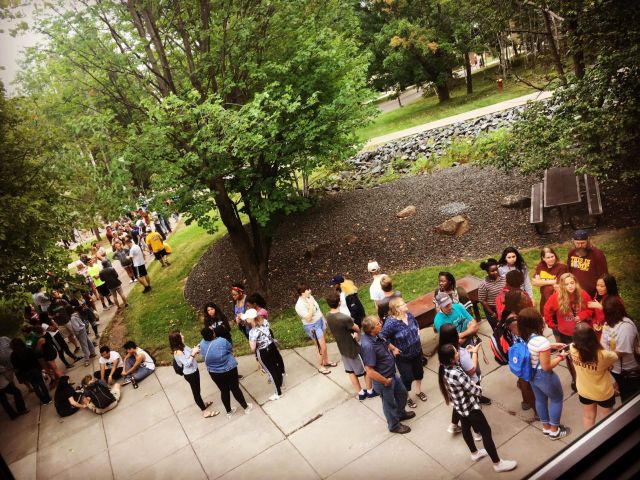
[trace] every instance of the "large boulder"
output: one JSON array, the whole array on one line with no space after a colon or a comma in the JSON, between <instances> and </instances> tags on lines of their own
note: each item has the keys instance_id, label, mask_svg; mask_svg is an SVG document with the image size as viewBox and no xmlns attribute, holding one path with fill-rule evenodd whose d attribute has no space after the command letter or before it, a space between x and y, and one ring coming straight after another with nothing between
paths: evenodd
<instances>
[{"instance_id":1,"label":"large boulder","mask_svg":"<svg viewBox=\"0 0 640 480\"><path fill-rule=\"evenodd\" d=\"M519 194L514 194L512 195L508 195L504 197L501 203L501 206L507 208L526 208L530 206L531 199L527 196Z\"/></svg>"},{"instance_id":2,"label":"large boulder","mask_svg":"<svg viewBox=\"0 0 640 480\"><path fill-rule=\"evenodd\" d=\"M406 218L415 214L416 212L416 207L412 205L409 205L395 215L399 218Z\"/></svg>"},{"instance_id":3,"label":"large boulder","mask_svg":"<svg viewBox=\"0 0 640 480\"><path fill-rule=\"evenodd\" d=\"M458 215L447 220L435 228L436 231L442 234L459 237L469 230L469 222L464 216Z\"/></svg>"}]
</instances>

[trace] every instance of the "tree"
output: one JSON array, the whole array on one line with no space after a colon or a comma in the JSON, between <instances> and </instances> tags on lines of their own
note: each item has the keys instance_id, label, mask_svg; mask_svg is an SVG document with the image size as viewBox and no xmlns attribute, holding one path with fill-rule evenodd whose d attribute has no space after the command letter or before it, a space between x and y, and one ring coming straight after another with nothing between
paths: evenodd
<instances>
[{"instance_id":1,"label":"tree","mask_svg":"<svg viewBox=\"0 0 640 480\"><path fill-rule=\"evenodd\" d=\"M177 205L210 231L215 229L217 215L224 223L251 290L266 293L272 233L283 216L310 205L299 184L299 174L351 155L357 142L353 132L372 112L361 105L371 97L365 79L367 61L353 38L358 26L349 1L282 0L237 2L153 1L126 0L120 3L100 1L85 3L80 10L62 12L41 21L38 27L50 37L48 48L75 70L83 73L85 83L118 106L118 120L129 135L121 153L124 161L150 170L152 187L170 189L178 198ZM96 106L97 112L104 112L104 106Z\"/></svg>"}]
</instances>

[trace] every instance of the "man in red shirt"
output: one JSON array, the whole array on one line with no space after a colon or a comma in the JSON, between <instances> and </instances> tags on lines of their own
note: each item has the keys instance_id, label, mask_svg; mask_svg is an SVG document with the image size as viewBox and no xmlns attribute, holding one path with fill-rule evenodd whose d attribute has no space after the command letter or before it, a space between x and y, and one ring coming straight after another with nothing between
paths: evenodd
<instances>
[{"instance_id":1,"label":"man in red shirt","mask_svg":"<svg viewBox=\"0 0 640 480\"><path fill-rule=\"evenodd\" d=\"M607 261L603 252L590 244L588 237L588 233L584 230L575 230L573 237L574 248L568 254L567 264L570 273L574 275L578 281L579 285L592 297L596 294L596 282L603 274L608 273Z\"/></svg>"}]
</instances>

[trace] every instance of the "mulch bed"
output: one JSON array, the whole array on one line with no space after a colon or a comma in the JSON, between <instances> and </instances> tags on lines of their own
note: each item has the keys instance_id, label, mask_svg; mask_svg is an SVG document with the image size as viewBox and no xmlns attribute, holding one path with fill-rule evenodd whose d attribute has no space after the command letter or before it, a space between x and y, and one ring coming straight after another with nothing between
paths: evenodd
<instances>
[{"instance_id":1,"label":"mulch bed","mask_svg":"<svg viewBox=\"0 0 640 480\"><path fill-rule=\"evenodd\" d=\"M370 278L366 268L368 260L376 259L387 274L431 265L448 264L464 259L479 258L498 252L510 245L523 248L564 241L570 238L572 231L568 228L558 234L538 235L529 223L529 208L509 209L500 206L504 195L515 194L529 195L531 186L538 178L463 165L422 175L415 175L369 189L346 191L326 195L310 210L288 218L275 234L270 263L270 285L269 308L275 311L294 305L296 299L295 286L300 281L306 281L320 298L329 291L328 282L335 273L342 273L366 289ZM242 281L243 277L228 237L224 237L210 247L192 271L186 283L184 293L188 302L198 309L209 300L225 306L230 301L229 290L231 283ZM640 195L635 188L603 188L604 217L594 234L605 230L638 224ZM469 219L470 229L458 239L434 232L434 227L451 217L461 203L467 206L462 215ZM395 214L408 205L414 205L418 211L406 219L398 219ZM358 237L351 244L346 241L346 236Z\"/></svg>"}]
</instances>

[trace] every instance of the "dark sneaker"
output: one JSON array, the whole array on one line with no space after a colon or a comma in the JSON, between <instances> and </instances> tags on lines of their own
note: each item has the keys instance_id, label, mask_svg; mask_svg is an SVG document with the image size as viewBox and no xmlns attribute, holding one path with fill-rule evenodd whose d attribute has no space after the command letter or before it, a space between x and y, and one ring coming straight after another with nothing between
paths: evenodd
<instances>
[{"instance_id":1,"label":"dark sneaker","mask_svg":"<svg viewBox=\"0 0 640 480\"><path fill-rule=\"evenodd\" d=\"M366 392L367 396L367 398L374 398L380 395L374 390L373 389L371 393L367 392L369 391Z\"/></svg>"},{"instance_id":2,"label":"dark sneaker","mask_svg":"<svg viewBox=\"0 0 640 480\"><path fill-rule=\"evenodd\" d=\"M521 402L521 407L523 411L526 411L531 409L531 407L528 403L524 402Z\"/></svg>"},{"instance_id":3,"label":"dark sneaker","mask_svg":"<svg viewBox=\"0 0 640 480\"><path fill-rule=\"evenodd\" d=\"M403 415L400 419L402 421L414 418L416 415L416 413L412 411L405 411Z\"/></svg>"},{"instance_id":4,"label":"dark sneaker","mask_svg":"<svg viewBox=\"0 0 640 480\"><path fill-rule=\"evenodd\" d=\"M404 434L406 434L410 432L411 430L411 428L405 425L401 424L399 426L392 430L391 429L391 433Z\"/></svg>"},{"instance_id":5,"label":"dark sneaker","mask_svg":"<svg viewBox=\"0 0 640 480\"><path fill-rule=\"evenodd\" d=\"M148 293L151 289L151 287L147 287L149 286L145 287L144 288L142 293Z\"/></svg>"},{"instance_id":6,"label":"dark sneaker","mask_svg":"<svg viewBox=\"0 0 640 480\"><path fill-rule=\"evenodd\" d=\"M413 399L409 398L407 400L407 406L414 409L417 408L417 405Z\"/></svg>"},{"instance_id":7,"label":"dark sneaker","mask_svg":"<svg viewBox=\"0 0 640 480\"><path fill-rule=\"evenodd\" d=\"M490 398L484 396L480 396L479 403L483 405L491 405L491 399L488 399Z\"/></svg>"},{"instance_id":8,"label":"dark sneaker","mask_svg":"<svg viewBox=\"0 0 640 480\"><path fill-rule=\"evenodd\" d=\"M553 440L557 440L565 437L571 433L571 429L569 427L561 426L560 426L556 432L551 432L547 434L549 439Z\"/></svg>"},{"instance_id":9,"label":"dark sneaker","mask_svg":"<svg viewBox=\"0 0 640 480\"><path fill-rule=\"evenodd\" d=\"M366 391L361 394L359 392L357 395L358 400L360 401L364 401L367 397L367 395Z\"/></svg>"},{"instance_id":10,"label":"dark sneaker","mask_svg":"<svg viewBox=\"0 0 640 480\"><path fill-rule=\"evenodd\" d=\"M121 385L123 386L132 383L132 381L131 377L125 377L125 378Z\"/></svg>"}]
</instances>

